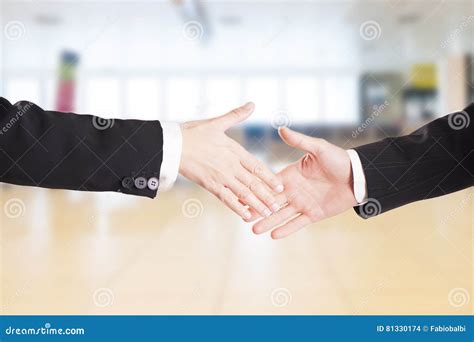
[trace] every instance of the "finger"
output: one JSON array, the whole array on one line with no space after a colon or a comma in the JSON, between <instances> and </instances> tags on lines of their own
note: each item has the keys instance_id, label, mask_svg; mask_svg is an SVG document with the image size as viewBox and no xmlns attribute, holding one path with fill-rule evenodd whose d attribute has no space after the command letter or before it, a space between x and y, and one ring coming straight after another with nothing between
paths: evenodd
<instances>
[{"instance_id":1,"label":"finger","mask_svg":"<svg viewBox=\"0 0 474 342\"><path fill-rule=\"evenodd\" d=\"M244 185L236 179L227 182L227 187L231 190L241 203L244 203L257 212L262 216L267 217L272 214L271 210L260 200L257 197L253 191ZM249 219L250 217L246 218Z\"/></svg>"},{"instance_id":2,"label":"finger","mask_svg":"<svg viewBox=\"0 0 474 342\"><path fill-rule=\"evenodd\" d=\"M244 105L240 107L236 108L229 112L221 116L217 117L211 120L215 123L214 124L224 131L248 118L254 110L255 106L252 102L249 102Z\"/></svg>"},{"instance_id":3,"label":"finger","mask_svg":"<svg viewBox=\"0 0 474 342\"><path fill-rule=\"evenodd\" d=\"M272 231L271 236L274 239L280 239L286 237L291 234L299 230L312 222L310 218L303 214L291 220L282 226Z\"/></svg>"},{"instance_id":4,"label":"finger","mask_svg":"<svg viewBox=\"0 0 474 342\"><path fill-rule=\"evenodd\" d=\"M262 217L257 211L252 208L248 207L246 203L245 203L240 200L239 201L240 203L248 208L249 213L250 211L251 217L249 219L245 219L245 221L249 223L254 221Z\"/></svg>"},{"instance_id":5,"label":"finger","mask_svg":"<svg viewBox=\"0 0 474 342\"><path fill-rule=\"evenodd\" d=\"M288 204L288 202L287 198L285 194L278 194L275 197L277 202L279 206L278 212L280 210ZM249 210L251 214L251 218L245 221L249 222L252 222L258 219L262 218L262 216L252 208L249 208ZM245 203L241 203L244 204L245 206Z\"/></svg>"},{"instance_id":6,"label":"finger","mask_svg":"<svg viewBox=\"0 0 474 342\"><path fill-rule=\"evenodd\" d=\"M304 151L317 152L317 150L323 148L323 143L326 142L322 139L311 137L298 132L292 130L286 127L279 128L279 135L287 145L297 148Z\"/></svg>"},{"instance_id":7,"label":"finger","mask_svg":"<svg viewBox=\"0 0 474 342\"><path fill-rule=\"evenodd\" d=\"M262 182L258 179L245 170L236 176L236 177L244 186L248 188L269 208L274 212L277 212L281 206L272 192L265 183Z\"/></svg>"},{"instance_id":8,"label":"finger","mask_svg":"<svg viewBox=\"0 0 474 342\"><path fill-rule=\"evenodd\" d=\"M238 198L233 194L231 190L223 186L222 185L214 194L228 207L243 219L246 220L250 219L251 215L247 207L239 202Z\"/></svg>"},{"instance_id":9,"label":"finger","mask_svg":"<svg viewBox=\"0 0 474 342\"><path fill-rule=\"evenodd\" d=\"M273 173L261 162L256 158L245 151L245 154L242 159L241 164L252 174L256 176L266 183L273 190L278 193L282 193L284 191L284 187L282 183L277 176Z\"/></svg>"},{"instance_id":10,"label":"finger","mask_svg":"<svg viewBox=\"0 0 474 342\"><path fill-rule=\"evenodd\" d=\"M275 227L284 223L289 219L298 214L295 208L291 206L286 206L276 213L268 217L263 219L256 223L253 227L253 232L256 234L261 234L270 230Z\"/></svg>"},{"instance_id":11,"label":"finger","mask_svg":"<svg viewBox=\"0 0 474 342\"><path fill-rule=\"evenodd\" d=\"M252 222L258 219L262 218L262 216L257 212L253 209L251 208L249 208L249 212L251 213L251 217L247 220L245 221L248 222Z\"/></svg>"}]
</instances>

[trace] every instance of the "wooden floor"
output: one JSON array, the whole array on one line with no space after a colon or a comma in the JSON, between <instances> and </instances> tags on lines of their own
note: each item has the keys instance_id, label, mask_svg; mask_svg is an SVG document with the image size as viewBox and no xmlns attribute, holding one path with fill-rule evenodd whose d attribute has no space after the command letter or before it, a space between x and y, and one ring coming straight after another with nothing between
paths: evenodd
<instances>
[{"instance_id":1,"label":"wooden floor","mask_svg":"<svg viewBox=\"0 0 474 342\"><path fill-rule=\"evenodd\" d=\"M96 194L5 186L1 188L1 314L473 314L473 188L441 198L414 204L369 220L362 220L351 211L337 217L315 224L285 240L273 241L268 235L254 236L251 227L237 218L210 195L194 186L180 183L173 191L152 200L115 194Z\"/></svg>"}]
</instances>

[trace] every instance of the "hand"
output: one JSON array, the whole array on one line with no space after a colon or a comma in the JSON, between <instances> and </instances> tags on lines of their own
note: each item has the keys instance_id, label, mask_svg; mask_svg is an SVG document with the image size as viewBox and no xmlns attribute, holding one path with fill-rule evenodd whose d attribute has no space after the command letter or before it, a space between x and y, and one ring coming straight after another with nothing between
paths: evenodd
<instances>
[{"instance_id":1,"label":"hand","mask_svg":"<svg viewBox=\"0 0 474 342\"><path fill-rule=\"evenodd\" d=\"M275 239L283 238L309 224L343 212L357 204L353 191L353 179L350 159L346 151L322 139L310 137L283 127L279 132L280 136L288 145L299 149L307 153L300 160L290 165L279 173L285 188L284 193L288 199L288 205L272 216L262 219L253 226L253 231L257 234L261 234L278 226L283 225L272 231L271 236Z\"/></svg>"},{"instance_id":2,"label":"hand","mask_svg":"<svg viewBox=\"0 0 474 342\"><path fill-rule=\"evenodd\" d=\"M282 192L284 188L280 180L263 164L249 153L241 146L225 134L226 130L248 118L254 109L254 103L247 103L246 105L233 110L225 115L212 119L188 122L182 125L183 146L179 173L195 182L212 193L231 209L245 220L249 220L252 216L246 204L260 215L266 217L277 211L281 207L281 203L277 203L274 193Z\"/></svg>"}]
</instances>

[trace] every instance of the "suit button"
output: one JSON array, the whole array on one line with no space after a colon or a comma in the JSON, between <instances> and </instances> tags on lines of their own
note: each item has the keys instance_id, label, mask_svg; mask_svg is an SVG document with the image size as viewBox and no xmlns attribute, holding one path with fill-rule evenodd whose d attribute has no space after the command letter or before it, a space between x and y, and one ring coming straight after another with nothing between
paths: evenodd
<instances>
[{"instance_id":1,"label":"suit button","mask_svg":"<svg viewBox=\"0 0 474 342\"><path fill-rule=\"evenodd\" d=\"M124 178L123 178L122 182L122 186L127 189L132 189L134 182L132 178L130 177L126 177Z\"/></svg>"},{"instance_id":2,"label":"suit button","mask_svg":"<svg viewBox=\"0 0 474 342\"><path fill-rule=\"evenodd\" d=\"M142 177L137 177L134 182L136 188L141 190L146 188L147 186L147 182L146 178Z\"/></svg>"},{"instance_id":3,"label":"suit button","mask_svg":"<svg viewBox=\"0 0 474 342\"><path fill-rule=\"evenodd\" d=\"M147 184L149 189L155 191L153 190L157 190L159 186L159 180L155 177L153 177L149 179Z\"/></svg>"}]
</instances>

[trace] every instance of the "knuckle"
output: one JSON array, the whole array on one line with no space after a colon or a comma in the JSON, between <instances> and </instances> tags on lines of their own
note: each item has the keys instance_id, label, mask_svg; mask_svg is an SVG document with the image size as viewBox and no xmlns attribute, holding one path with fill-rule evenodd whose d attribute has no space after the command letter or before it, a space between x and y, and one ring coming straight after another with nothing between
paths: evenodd
<instances>
[{"instance_id":1,"label":"knuckle","mask_svg":"<svg viewBox=\"0 0 474 342\"><path fill-rule=\"evenodd\" d=\"M266 193L265 195L264 193L263 200L267 203L272 204L277 203L277 201L275 197L270 194Z\"/></svg>"},{"instance_id":2,"label":"knuckle","mask_svg":"<svg viewBox=\"0 0 474 342\"><path fill-rule=\"evenodd\" d=\"M261 183L257 180L252 180L249 185L249 189L253 192L256 192L260 190L261 188L260 189Z\"/></svg>"},{"instance_id":3,"label":"knuckle","mask_svg":"<svg viewBox=\"0 0 474 342\"><path fill-rule=\"evenodd\" d=\"M255 165L254 163L253 169L253 173L258 176L264 175L264 168L260 165L257 163Z\"/></svg>"},{"instance_id":4,"label":"knuckle","mask_svg":"<svg viewBox=\"0 0 474 342\"><path fill-rule=\"evenodd\" d=\"M217 183L214 177L210 175L208 176L207 176L200 181L199 184L200 185L205 188L210 190L212 192L217 192L218 190Z\"/></svg>"},{"instance_id":5,"label":"knuckle","mask_svg":"<svg viewBox=\"0 0 474 342\"><path fill-rule=\"evenodd\" d=\"M252 194L249 190L244 190L240 191L240 193L238 197L242 200L245 201L249 200L251 198Z\"/></svg>"},{"instance_id":6,"label":"knuckle","mask_svg":"<svg viewBox=\"0 0 474 342\"><path fill-rule=\"evenodd\" d=\"M233 109L233 111L232 109L230 113L229 113L232 118L237 119L240 117L241 113L242 112L238 109Z\"/></svg>"}]
</instances>

